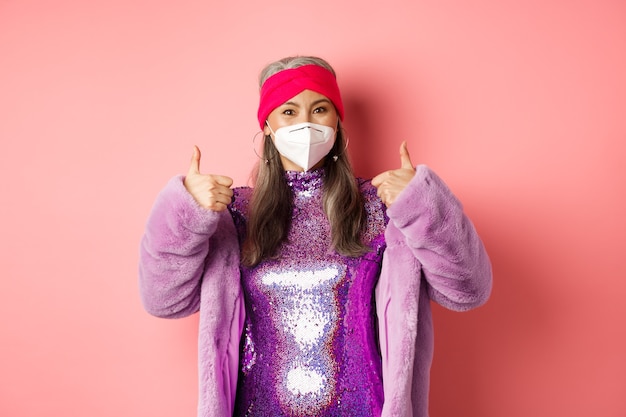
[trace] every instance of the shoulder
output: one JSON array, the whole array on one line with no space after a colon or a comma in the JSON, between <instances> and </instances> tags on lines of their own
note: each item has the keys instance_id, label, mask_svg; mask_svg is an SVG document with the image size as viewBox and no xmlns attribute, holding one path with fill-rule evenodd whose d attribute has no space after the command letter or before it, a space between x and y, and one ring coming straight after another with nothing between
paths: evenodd
<instances>
[{"instance_id":1,"label":"shoulder","mask_svg":"<svg viewBox=\"0 0 626 417\"><path fill-rule=\"evenodd\" d=\"M385 206L381 199L377 196L377 188L373 186L370 179L356 178L359 190L364 200L365 205L368 210L378 210L385 211Z\"/></svg>"},{"instance_id":2,"label":"shoulder","mask_svg":"<svg viewBox=\"0 0 626 417\"><path fill-rule=\"evenodd\" d=\"M370 179L357 178L357 182L361 195L362 195L367 216L367 223L366 240L371 240L383 233L388 222L388 218L386 212L386 207L377 194L377 188L373 186Z\"/></svg>"},{"instance_id":3,"label":"shoulder","mask_svg":"<svg viewBox=\"0 0 626 417\"><path fill-rule=\"evenodd\" d=\"M228 207L233 215L237 214L247 218L248 214L249 207L253 192L253 188L245 186L246 187L237 187L233 188L233 196L231 204L230 203Z\"/></svg>"},{"instance_id":4,"label":"shoulder","mask_svg":"<svg viewBox=\"0 0 626 417\"><path fill-rule=\"evenodd\" d=\"M235 187L233 190L233 198L231 204L229 204L228 208L235 224L238 233L241 238L245 233L249 210L249 205L252 195L253 189L250 187Z\"/></svg>"},{"instance_id":5,"label":"shoulder","mask_svg":"<svg viewBox=\"0 0 626 417\"><path fill-rule=\"evenodd\" d=\"M244 215L247 215L249 204L252 197L253 188L245 186L247 187L237 187L233 188L233 198L231 203L229 206L229 211L240 213Z\"/></svg>"}]
</instances>

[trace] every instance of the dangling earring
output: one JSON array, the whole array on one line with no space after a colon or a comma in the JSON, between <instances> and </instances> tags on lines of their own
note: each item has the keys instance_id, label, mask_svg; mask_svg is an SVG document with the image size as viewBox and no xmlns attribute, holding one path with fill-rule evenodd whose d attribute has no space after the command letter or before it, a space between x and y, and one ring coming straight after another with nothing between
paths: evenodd
<instances>
[{"instance_id":1,"label":"dangling earring","mask_svg":"<svg viewBox=\"0 0 626 417\"><path fill-rule=\"evenodd\" d=\"M346 153L348 146L349 142L349 138L347 134L347 132L342 126L340 129L342 132L342 136L345 142L345 145L343 151L338 154L333 156L332 158L334 162L338 162L337 161L342 154Z\"/></svg>"},{"instance_id":2,"label":"dangling earring","mask_svg":"<svg viewBox=\"0 0 626 417\"><path fill-rule=\"evenodd\" d=\"M266 165L270 164L269 163L269 159L265 158L258 154L256 147L256 138L258 137L259 133L263 134L264 132L261 130L254 135L253 140L253 150L255 154L259 159L263 160Z\"/></svg>"}]
</instances>

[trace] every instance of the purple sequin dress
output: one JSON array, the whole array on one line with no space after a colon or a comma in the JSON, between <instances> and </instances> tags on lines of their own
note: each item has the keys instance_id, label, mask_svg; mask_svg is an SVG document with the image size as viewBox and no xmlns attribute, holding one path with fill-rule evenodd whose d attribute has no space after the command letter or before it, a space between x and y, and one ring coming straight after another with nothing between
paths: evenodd
<instances>
[{"instance_id":1,"label":"purple sequin dress","mask_svg":"<svg viewBox=\"0 0 626 417\"><path fill-rule=\"evenodd\" d=\"M329 224L322 209L323 169L304 172L287 171L285 175L294 195L293 219L287 242L280 247L278 259L264 261L253 268L242 268L242 282L245 294L247 316L241 347L241 364L234 416L380 416L383 402L381 363L377 340L373 293L379 274L382 255L385 247L384 232L386 221L384 207L370 183L362 181L360 186L366 203L368 225L364 240L372 250L360 258L349 258L329 250L330 240ZM235 190L235 200L230 208L241 239L245 236L247 209L252 189L240 188Z\"/></svg>"}]
</instances>

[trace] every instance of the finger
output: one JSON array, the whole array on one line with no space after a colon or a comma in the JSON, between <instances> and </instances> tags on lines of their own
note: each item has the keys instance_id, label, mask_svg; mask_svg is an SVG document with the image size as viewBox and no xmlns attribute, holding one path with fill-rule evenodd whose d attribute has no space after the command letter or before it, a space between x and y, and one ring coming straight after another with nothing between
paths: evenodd
<instances>
[{"instance_id":1,"label":"finger","mask_svg":"<svg viewBox=\"0 0 626 417\"><path fill-rule=\"evenodd\" d=\"M233 179L227 176L217 175L213 175L213 177L216 183L225 187L231 187L233 183Z\"/></svg>"},{"instance_id":2,"label":"finger","mask_svg":"<svg viewBox=\"0 0 626 417\"><path fill-rule=\"evenodd\" d=\"M385 188L387 187L382 187L378 189L377 194L383 203L383 204L388 205L388 190Z\"/></svg>"},{"instance_id":3,"label":"finger","mask_svg":"<svg viewBox=\"0 0 626 417\"><path fill-rule=\"evenodd\" d=\"M388 175L388 172L384 172L372 178L371 182L374 187L378 188L383 183L385 179Z\"/></svg>"},{"instance_id":4,"label":"finger","mask_svg":"<svg viewBox=\"0 0 626 417\"><path fill-rule=\"evenodd\" d=\"M223 179L220 181L227 181L225 186L217 181L220 176L213 175L204 177L208 179L207 190L212 198L218 199L222 199L226 202L230 202L232 197L234 193L233 189L227 184L232 184L232 180L228 177L220 177Z\"/></svg>"},{"instance_id":5,"label":"finger","mask_svg":"<svg viewBox=\"0 0 626 417\"><path fill-rule=\"evenodd\" d=\"M233 202L232 198L233 194L232 190L227 188L221 192L214 194L209 200L208 208L209 208L215 211L221 211L227 208L229 204Z\"/></svg>"},{"instance_id":6,"label":"finger","mask_svg":"<svg viewBox=\"0 0 626 417\"><path fill-rule=\"evenodd\" d=\"M403 141L400 147L400 152L401 168L415 169L411 161L406 141Z\"/></svg>"},{"instance_id":7,"label":"finger","mask_svg":"<svg viewBox=\"0 0 626 417\"><path fill-rule=\"evenodd\" d=\"M218 202L219 203L216 203L212 206L207 208L215 212L220 212L225 211L228 207L226 204Z\"/></svg>"},{"instance_id":8,"label":"finger","mask_svg":"<svg viewBox=\"0 0 626 417\"><path fill-rule=\"evenodd\" d=\"M190 165L189 169L189 173L198 174L200 173L200 163L201 153L198 147L194 145L194 150L192 156Z\"/></svg>"},{"instance_id":9,"label":"finger","mask_svg":"<svg viewBox=\"0 0 626 417\"><path fill-rule=\"evenodd\" d=\"M233 190L231 188L217 184L215 184L208 188L210 193L214 198L224 198L224 201L230 202L231 199L234 194Z\"/></svg>"},{"instance_id":10,"label":"finger","mask_svg":"<svg viewBox=\"0 0 626 417\"><path fill-rule=\"evenodd\" d=\"M227 206L231 203L232 203L232 196L231 196L224 194L218 194L212 198L213 202L213 207L220 206L220 205Z\"/></svg>"}]
</instances>

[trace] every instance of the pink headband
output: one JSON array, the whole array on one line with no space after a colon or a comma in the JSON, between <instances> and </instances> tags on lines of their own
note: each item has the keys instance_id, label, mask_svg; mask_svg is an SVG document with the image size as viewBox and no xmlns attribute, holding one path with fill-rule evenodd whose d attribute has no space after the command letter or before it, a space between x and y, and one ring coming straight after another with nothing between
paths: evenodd
<instances>
[{"instance_id":1,"label":"pink headband","mask_svg":"<svg viewBox=\"0 0 626 417\"><path fill-rule=\"evenodd\" d=\"M308 89L323 95L327 97L334 105L341 120L343 120L344 110L338 86L334 75L327 69L317 65L307 65L296 68L283 70L273 75L266 80L261 88L259 109L258 110L258 119L261 129L263 129L268 115L276 108L303 91Z\"/></svg>"}]
</instances>

